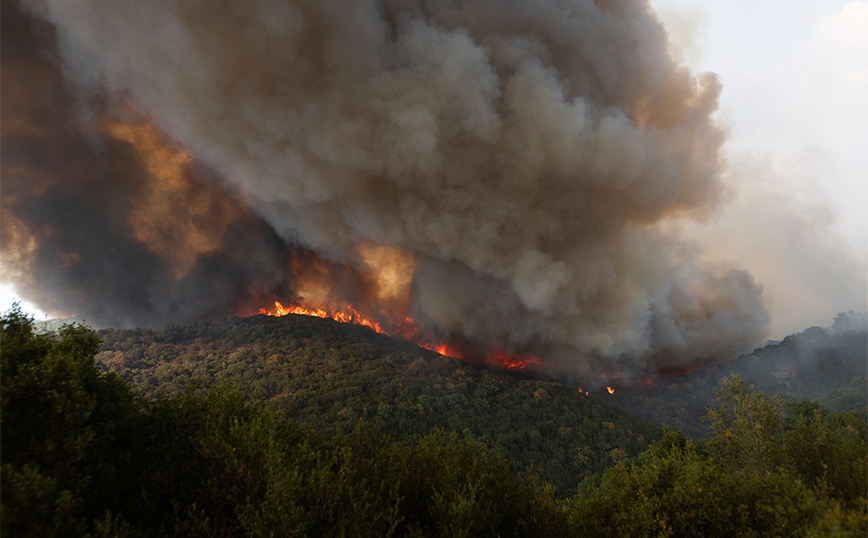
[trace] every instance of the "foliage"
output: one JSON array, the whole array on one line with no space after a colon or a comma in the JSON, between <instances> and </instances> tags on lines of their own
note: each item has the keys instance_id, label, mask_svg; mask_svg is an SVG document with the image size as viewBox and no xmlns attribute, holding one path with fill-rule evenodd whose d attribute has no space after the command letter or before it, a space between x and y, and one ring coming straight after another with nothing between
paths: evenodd
<instances>
[{"instance_id":1,"label":"foliage","mask_svg":"<svg viewBox=\"0 0 868 538\"><path fill-rule=\"evenodd\" d=\"M255 399L226 383L203 389L195 387L171 399L142 400L114 374L100 374L92 361L99 344L93 332L81 326L66 326L56 338L34 335L28 318L16 309L2 317L3 471L2 523L4 536L154 536L170 534L192 536L515 536L563 534L566 520L554 501L552 487L539 484L534 476L515 477L506 461L480 444L437 432L413 442L396 443L362 423L348 436L325 437L298 427L274 406Z\"/></svg>"},{"instance_id":2,"label":"foliage","mask_svg":"<svg viewBox=\"0 0 868 538\"><path fill-rule=\"evenodd\" d=\"M609 536L793 536L823 510L810 490L783 473L762 473L751 471L732 475L698 452L697 448L685 438L673 439L677 434L671 434L644 454L634 466L620 465L606 473L606 484L593 499L576 501L575 522L586 534L595 534L595 530L605 529L602 534Z\"/></svg>"},{"instance_id":3,"label":"foliage","mask_svg":"<svg viewBox=\"0 0 868 538\"><path fill-rule=\"evenodd\" d=\"M861 507L864 514L865 493L868 489L868 424L854 413L835 413L825 409L815 403L806 401L787 406L783 452L790 468L807 484L853 509Z\"/></svg>"},{"instance_id":4,"label":"foliage","mask_svg":"<svg viewBox=\"0 0 868 538\"><path fill-rule=\"evenodd\" d=\"M93 357L99 347L99 340L90 328L80 325L67 325L61 329L57 340L33 334L31 321L17 306L2 317L0 382L2 441L3 510L2 515L3 534L51 535L64 529L63 535L79 535L87 517L99 515L107 493L102 487L107 483L123 483L115 473L116 460L129 457L129 451L122 448L137 428L136 417L142 402L118 375L100 374L94 364Z\"/></svg>"},{"instance_id":5,"label":"foliage","mask_svg":"<svg viewBox=\"0 0 868 538\"><path fill-rule=\"evenodd\" d=\"M559 497L571 496L580 480L647 449L647 443L660 437L660 426L625 413L622 409L562 384L476 366L379 335L364 327L337 323L331 320L292 315L278 318L263 316L221 319L206 323L167 327L157 331L140 329L99 331L104 343L96 359L102 367L119 372L150 397L181 395L190 381L201 380L207 385L229 380L285 410L290 417L327 435L351 433L360 419L397 440L411 440L441 429L485 444L513 463L517 471L532 467L542 479L555 485Z\"/></svg>"},{"instance_id":6,"label":"foliage","mask_svg":"<svg viewBox=\"0 0 868 538\"><path fill-rule=\"evenodd\" d=\"M709 448L712 454L724 471L731 473L744 469L760 472L771 471L780 465L782 454L779 444L775 442L775 437L781 430L783 415L783 403L780 397L776 395L771 401L761 392L756 391L756 386L748 387L737 374L731 382L724 378L720 389L716 391L719 404L704 417L710 422L714 436L709 443Z\"/></svg>"},{"instance_id":7,"label":"foliage","mask_svg":"<svg viewBox=\"0 0 868 538\"><path fill-rule=\"evenodd\" d=\"M332 436L297 425L282 409L225 381L208 387L193 385L170 398L143 399L115 374L98 372L93 359L99 344L93 332L81 325L65 326L56 337L33 334L30 320L17 309L2 316L0 339L2 386L2 535L7 536L336 536L853 536L867 533L868 424L854 413L835 413L809 401L783 406L737 378L720 385L717 404L707 416L716 435L706 442L693 442L682 433L669 431L636 458L626 458L613 448L608 457L617 465L584 481L573 499L555 499L554 488L530 473L513 473L509 461L483 444L440 430L412 439L394 442L368 421L356 419L352 432ZM481 372L477 390L490 398L510 387ZM557 397L559 387L551 385L529 389L531 402ZM583 446L574 456L580 461L590 457L591 448ZM532 398L542 388L549 398Z\"/></svg>"},{"instance_id":8,"label":"foliage","mask_svg":"<svg viewBox=\"0 0 868 538\"><path fill-rule=\"evenodd\" d=\"M716 434L705 443L696 444L680 433L666 432L665 437L634 461L621 463L593 481L572 503L571 523L587 534L611 536L847 536L867 533L866 504L868 465L868 448L865 444L865 422L853 414L834 414L808 401L790 407L791 416L783 418L781 398L770 399L737 377L724 383L718 393L718 405L706 417ZM832 447L840 440L841 448Z\"/></svg>"}]
</instances>

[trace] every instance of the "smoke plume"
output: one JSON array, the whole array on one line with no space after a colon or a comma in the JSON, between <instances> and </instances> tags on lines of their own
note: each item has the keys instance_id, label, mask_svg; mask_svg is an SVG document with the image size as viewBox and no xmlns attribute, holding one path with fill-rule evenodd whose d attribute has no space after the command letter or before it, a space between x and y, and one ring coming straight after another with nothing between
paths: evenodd
<instances>
[{"instance_id":1,"label":"smoke plume","mask_svg":"<svg viewBox=\"0 0 868 538\"><path fill-rule=\"evenodd\" d=\"M241 297L268 297L287 291L286 263L300 250L289 247L241 201L240 194L193 161L183 150L163 136L146 117L123 110L113 112L110 102L87 102L87 117L82 116L83 107L64 82L59 66L49 56L52 28L29 19L8 2L2 6L2 207L3 279L14 282L19 293L47 311L61 315L82 314L96 326L151 326L228 314L228 308Z\"/></svg>"},{"instance_id":2,"label":"smoke plume","mask_svg":"<svg viewBox=\"0 0 868 538\"><path fill-rule=\"evenodd\" d=\"M580 377L608 374L628 377L728 357L751 348L762 338L768 322L759 285L742 269L698 264L696 247L664 232L662 224L673 219L705 219L718 208L727 191L721 179L723 132L711 119L721 88L713 73L696 74L671 59L665 31L646 3L638 0L441 2L404 0L264 0L236 2L129 0L35 0L25 3L35 18L50 22L68 82L62 82L57 66L43 57L24 58L8 67L4 30L3 241L5 272L40 306L56 300L138 325L201 317L254 302L268 293L304 301L347 302L387 320L407 314L428 333L538 357L549 370ZM35 77L50 78L41 96L18 91Z\"/></svg>"}]
</instances>

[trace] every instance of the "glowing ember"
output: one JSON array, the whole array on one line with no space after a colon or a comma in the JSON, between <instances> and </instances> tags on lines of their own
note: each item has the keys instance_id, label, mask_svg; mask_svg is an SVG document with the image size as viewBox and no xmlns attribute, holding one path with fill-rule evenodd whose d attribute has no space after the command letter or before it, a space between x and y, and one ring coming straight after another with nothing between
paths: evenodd
<instances>
[{"instance_id":1,"label":"glowing ember","mask_svg":"<svg viewBox=\"0 0 868 538\"><path fill-rule=\"evenodd\" d=\"M606 388L607 390L610 394L614 394L614 392L615 392L613 388L607 386Z\"/></svg>"},{"instance_id":2,"label":"glowing ember","mask_svg":"<svg viewBox=\"0 0 868 538\"><path fill-rule=\"evenodd\" d=\"M540 364L540 360L536 357L519 355L510 355L501 351L493 351L485 357L486 363L510 369L520 370L532 365L536 365Z\"/></svg>"}]
</instances>

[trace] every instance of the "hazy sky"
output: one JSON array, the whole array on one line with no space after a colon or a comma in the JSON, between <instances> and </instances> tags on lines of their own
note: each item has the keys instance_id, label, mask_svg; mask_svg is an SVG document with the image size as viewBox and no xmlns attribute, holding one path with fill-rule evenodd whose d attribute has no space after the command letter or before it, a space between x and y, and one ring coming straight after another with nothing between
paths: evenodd
<instances>
[{"instance_id":1,"label":"hazy sky","mask_svg":"<svg viewBox=\"0 0 868 538\"><path fill-rule=\"evenodd\" d=\"M838 211L839 229L853 246L861 250L864 258L868 237L868 222L865 209L868 199L868 132L865 122L868 112L868 2L826 1L784 1L739 2L710 0L699 3L685 0L657 0L652 2L672 29L682 21L692 30L671 33L692 44L685 56L692 67L719 73L724 84L721 118L732 125L731 150L734 154L772 152L782 159L822 159L829 165L823 176L810 179ZM793 189L810 188L789 178L781 178Z\"/></svg>"},{"instance_id":2,"label":"hazy sky","mask_svg":"<svg viewBox=\"0 0 868 538\"><path fill-rule=\"evenodd\" d=\"M734 198L708 226L683 231L700 239L708 258L735 260L763 282L772 317L773 339L815 324L826 325L837 310L866 310L866 264L868 249L868 98L868 2L826 1L722 1L657 0L653 2L674 39L682 44L684 60L693 68L719 73L724 86L718 118L732 129L728 149L730 163L729 182L735 189Z\"/></svg>"},{"instance_id":3,"label":"hazy sky","mask_svg":"<svg viewBox=\"0 0 868 538\"><path fill-rule=\"evenodd\" d=\"M697 238L709 259L731 260L750 270L764 284L772 316L773 339L815 324L828 325L837 310L866 310L866 261L868 257L868 168L868 47L868 2L798 0L794 1L654 0L653 4L664 20L684 60L691 68L719 73L724 87L718 119L730 127L728 180L734 189L731 202L710 222L703 226L678 227L680 233ZM10 286L1 286L0 306L5 310L16 298ZM43 315L27 304L23 305L39 317Z\"/></svg>"}]
</instances>

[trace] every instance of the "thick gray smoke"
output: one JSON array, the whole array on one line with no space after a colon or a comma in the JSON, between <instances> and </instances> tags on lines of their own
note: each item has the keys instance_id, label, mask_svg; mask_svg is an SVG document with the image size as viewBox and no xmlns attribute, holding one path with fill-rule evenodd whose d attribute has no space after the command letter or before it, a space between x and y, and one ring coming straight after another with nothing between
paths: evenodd
<instances>
[{"instance_id":1,"label":"thick gray smoke","mask_svg":"<svg viewBox=\"0 0 868 538\"><path fill-rule=\"evenodd\" d=\"M56 315L82 315L95 326L155 326L230 314L236 306L288 293L291 282L286 273L290 260L304 253L302 249L288 247L263 221L238 200L238 193L217 181L215 175L185 160L156 175L141 145L165 143L157 130L148 127L141 118L111 118L114 129L99 126L109 120L107 103L95 102L86 108L90 118L81 117L81 104L68 90L59 67L50 58L51 27L37 24L9 2L2 3L1 31L2 135L0 141L2 280L14 282L20 295ZM162 148L164 162L178 156L177 150Z\"/></svg>"},{"instance_id":2,"label":"thick gray smoke","mask_svg":"<svg viewBox=\"0 0 868 538\"><path fill-rule=\"evenodd\" d=\"M725 189L719 178L724 135L711 119L721 87L714 74L695 74L671 60L665 33L646 2L630 0L568 1L412 1L263 0L244 2L125 0L33 0L30 9L55 26L68 75L82 88L124 96L195 156L233 184L277 233L355 267L371 266L363 252L382 245L407 256L412 274L411 314L430 331L465 337L508 350L541 355L552 369L585 375L601 372L629 375L733 356L761 341L768 322L759 287L744 270L698 266L692 247L661 231L662 223L673 218L703 218L715 210Z\"/></svg>"}]
</instances>

